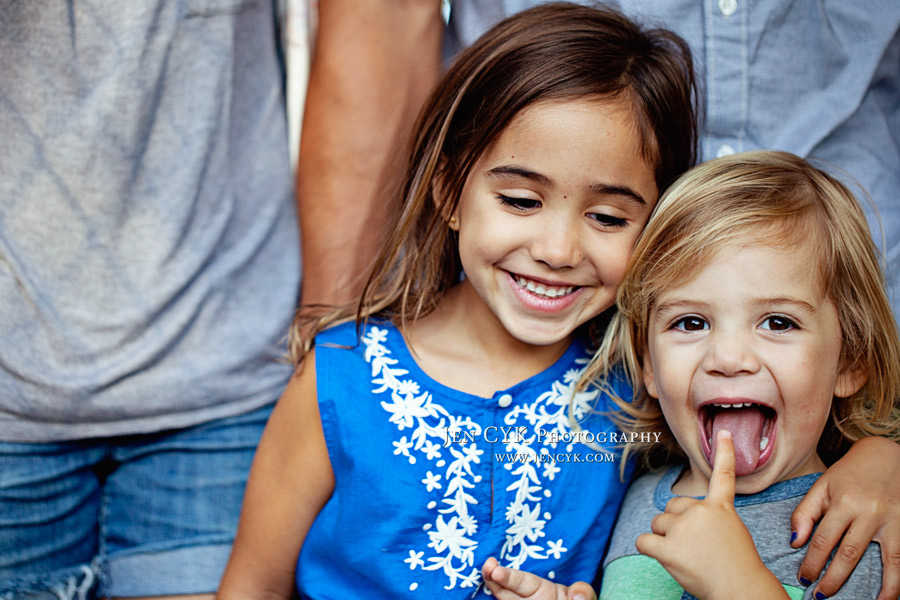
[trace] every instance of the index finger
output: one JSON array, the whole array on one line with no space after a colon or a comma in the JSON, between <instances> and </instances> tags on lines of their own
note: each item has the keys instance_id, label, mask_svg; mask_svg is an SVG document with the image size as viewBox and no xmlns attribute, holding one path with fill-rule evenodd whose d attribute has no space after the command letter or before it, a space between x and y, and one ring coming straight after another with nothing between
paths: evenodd
<instances>
[{"instance_id":1,"label":"index finger","mask_svg":"<svg viewBox=\"0 0 900 600\"><path fill-rule=\"evenodd\" d=\"M707 494L707 499L733 504L735 493L735 459L732 435L730 431L724 429L717 432L715 460Z\"/></svg>"}]
</instances>

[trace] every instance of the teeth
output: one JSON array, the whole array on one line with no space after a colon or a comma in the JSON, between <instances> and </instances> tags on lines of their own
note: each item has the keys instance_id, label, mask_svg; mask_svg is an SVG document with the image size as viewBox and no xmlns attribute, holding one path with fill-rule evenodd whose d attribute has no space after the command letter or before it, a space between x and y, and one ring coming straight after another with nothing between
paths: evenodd
<instances>
[{"instance_id":1,"label":"teeth","mask_svg":"<svg viewBox=\"0 0 900 600\"><path fill-rule=\"evenodd\" d=\"M572 293L576 286L546 286L542 284L537 284L520 276L515 280L519 286L535 294L551 298L561 297Z\"/></svg>"},{"instance_id":2,"label":"teeth","mask_svg":"<svg viewBox=\"0 0 900 600\"><path fill-rule=\"evenodd\" d=\"M746 402L747 403L723 404L717 403L713 403L713 406L726 409L729 408L737 408L750 407L754 404L750 402Z\"/></svg>"},{"instance_id":3,"label":"teeth","mask_svg":"<svg viewBox=\"0 0 900 600\"><path fill-rule=\"evenodd\" d=\"M764 451L767 446L769 442L769 441L768 437L763 436L760 440L760 451Z\"/></svg>"}]
</instances>

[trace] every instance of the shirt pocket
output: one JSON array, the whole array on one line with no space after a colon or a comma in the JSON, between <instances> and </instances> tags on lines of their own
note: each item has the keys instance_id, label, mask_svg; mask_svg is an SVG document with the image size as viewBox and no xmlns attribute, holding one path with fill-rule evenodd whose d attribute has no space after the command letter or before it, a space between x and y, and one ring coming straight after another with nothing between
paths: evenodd
<instances>
[{"instance_id":1,"label":"shirt pocket","mask_svg":"<svg viewBox=\"0 0 900 600\"><path fill-rule=\"evenodd\" d=\"M234 15L243 12L256 8L260 4L261 0L182 0L182 14L185 19L206 18Z\"/></svg>"}]
</instances>

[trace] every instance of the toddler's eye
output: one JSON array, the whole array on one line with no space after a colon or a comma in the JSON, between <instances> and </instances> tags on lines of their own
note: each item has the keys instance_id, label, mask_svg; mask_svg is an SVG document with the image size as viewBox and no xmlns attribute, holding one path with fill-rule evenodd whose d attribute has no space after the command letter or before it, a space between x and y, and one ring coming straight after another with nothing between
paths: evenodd
<instances>
[{"instance_id":1,"label":"toddler's eye","mask_svg":"<svg viewBox=\"0 0 900 600\"><path fill-rule=\"evenodd\" d=\"M628 220L603 213L592 213L588 216L602 226L614 228L626 226Z\"/></svg>"},{"instance_id":2,"label":"toddler's eye","mask_svg":"<svg viewBox=\"0 0 900 600\"><path fill-rule=\"evenodd\" d=\"M775 331L786 331L797 328L797 325L790 319L786 317L777 315L767 317L761 324L760 328Z\"/></svg>"},{"instance_id":3,"label":"toddler's eye","mask_svg":"<svg viewBox=\"0 0 900 600\"><path fill-rule=\"evenodd\" d=\"M498 194L498 198L503 205L522 211L532 210L541 206L541 201L529 198L521 198L511 197L500 194Z\"/></svg>"},{"instance_id":4,"label":"toddler's eye","mask_svg":"<svg viewBox=\"0 0 900 600\"><path fill-rule=\"evenodd\" d=\"M684 331L701 331L709 328L708 323L702 318L695 316L688 316L680 319L675 322L672 327Z\"/></svg>"}]
</instances>

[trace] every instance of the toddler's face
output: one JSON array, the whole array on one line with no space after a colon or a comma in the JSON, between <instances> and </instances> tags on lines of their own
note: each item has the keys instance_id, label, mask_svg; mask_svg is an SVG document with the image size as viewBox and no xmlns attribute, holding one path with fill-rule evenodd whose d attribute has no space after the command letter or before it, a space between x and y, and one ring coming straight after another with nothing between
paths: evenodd
<instances>
[{"instance_id":1,"label":"toddler's face","mask_svg":"<svg viewBox=\"0 0 900 600\"><path fill-rule=\"evenodd\" d=\"M639 135L631 119L632 106L620 101L583 100L541 102L530 106L516 116L473 166L464 186L452 226L458 230L460 256L466 276L460 291L471 300L470 319L483 330L533 345L567 344L574 330L612 305L634 243L658 198L653 167L641 156Z\"/></svg>"},{"instance_id":2,"label":"toddler's face","mask_svg":"<svg viewBox=\"0 0 900 600\"><path fill-rule=\"evenodd\" d=\"M856 392L864 381L857 373L838 374L841 345L841 329L836 308L823 292L811 243L795 249L766 246L763 242L746 240L726 247L689 281L661 293L650 315L647 354L644 358L644 379L651 396L658 398L667 422L690 461L691 472L679 484L678 493L704 495L712 465L711 441L719 429L731 429L735 441L737 493L754 493L785 479L824 469L816 453L816 445L827 420L833 396L844 397Z\"/></svg>"}]
</instances>

